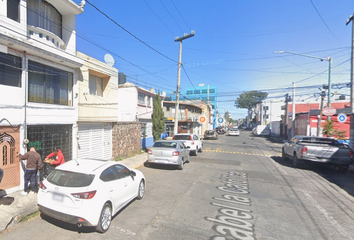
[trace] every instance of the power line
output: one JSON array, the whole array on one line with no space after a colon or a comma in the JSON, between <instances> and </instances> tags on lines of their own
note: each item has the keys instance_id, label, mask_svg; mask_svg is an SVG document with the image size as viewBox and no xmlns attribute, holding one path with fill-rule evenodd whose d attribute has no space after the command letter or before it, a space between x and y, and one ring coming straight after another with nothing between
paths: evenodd
<instances>
[{"instance_id":1,"label":"power line","mask_svg":"<svg viewBox=\"0 0 354 240\"><path fill-rule=\"evenodd\" d=\"M126 29L110 17L102 11L97 7L88 1L86 0L86 2L87 2L93 7L107 18L118 26L123 30L133 37L146 46L159 54L164 57L176 63L178 62L155 49L143 41Z\"/></svg>"}]
</instances>

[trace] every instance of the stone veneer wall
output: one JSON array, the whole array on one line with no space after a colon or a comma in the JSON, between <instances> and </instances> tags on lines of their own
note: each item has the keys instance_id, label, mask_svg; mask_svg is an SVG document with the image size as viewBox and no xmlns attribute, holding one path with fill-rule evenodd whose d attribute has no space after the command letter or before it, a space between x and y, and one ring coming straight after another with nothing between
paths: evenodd
<instances>
[{"instance_id":1,"label":"stone veneer wall","mask_svg":"<svg viewBox=\"0 0 354 240\"><path fill-rule=\"evenodd\" d=\"M112 135L112 155L113 159L120 157L129 157L141 152L141 122L119 122L113 124Z\"/></svg>"}]
</instances>

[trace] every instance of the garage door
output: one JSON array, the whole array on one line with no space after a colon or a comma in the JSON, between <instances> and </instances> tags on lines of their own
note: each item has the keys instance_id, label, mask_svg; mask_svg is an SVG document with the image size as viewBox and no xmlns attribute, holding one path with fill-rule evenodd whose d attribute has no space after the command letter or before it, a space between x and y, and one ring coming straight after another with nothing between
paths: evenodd
<instances>
[{"instance_id":1,"label":"garage door","mask_svg":"<svg viewBox=\"0 0 354 240\"><path fill-rule=\"evenodd\" d=\"M112 137L112 124L101 124L79 124L78 132L79 136L78 145L78 157L81 158L109 159L112 157L112 143L111 145Z\"/></svg>"}]
</instances>

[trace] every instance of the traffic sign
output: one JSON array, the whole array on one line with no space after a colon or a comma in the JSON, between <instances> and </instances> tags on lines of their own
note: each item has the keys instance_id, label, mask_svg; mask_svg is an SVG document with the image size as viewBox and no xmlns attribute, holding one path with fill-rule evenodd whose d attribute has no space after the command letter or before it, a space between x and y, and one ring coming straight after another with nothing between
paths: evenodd
<instances>
[{"instance_id":1,"label":"traffic sign","mask_svg":"<svg viewBox=\"0 0 354 240\"><path fill-rule=\"evenodd\" d=\"M345 123L347 120L347 115L344 113L340 113L339 115L338 113L337 119L339 123Z\"/></svg>"},{"instance_id":2,"label":"traffic sign","mask_svg":"<svg viewBox=\"0 0 354 240\"><path fill-rule=\"evenodd\" d=\"M322 110L323 114L324 115L328 116L332 116L332 115L336 114L336 108L331 107L327 107Z\"/></svg>"},{"instance_id":3,"label":"traffic sign","mask_svg":"<svg viewBox=\"0 0 354 240\"><path fill-rule=\"evenodd\" d=\"M219 117L217 121L219 122L217 123L221 123L220 124L224 122L224 118L220 117Z\"/></svg>"},{"instance_id":4,"label":"traffic sign","mask_svg":"<svg viewBox=\"0 0 354 240\"><path fill-rule=\"evenodd\" d=\"M199 122L202 123L203 123L207 120L206 119L204 116L200 116L199 118Z\"/></svg>"}]
</instances>

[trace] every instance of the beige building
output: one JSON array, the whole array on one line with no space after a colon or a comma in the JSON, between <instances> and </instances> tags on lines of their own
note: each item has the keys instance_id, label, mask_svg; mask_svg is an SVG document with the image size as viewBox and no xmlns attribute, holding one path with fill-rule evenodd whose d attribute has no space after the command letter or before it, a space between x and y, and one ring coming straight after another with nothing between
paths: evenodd
<instances>
[{"instance_id":1,"label":"beige building","mask_svg":"<svg viewBox=\"0 0 354 240\"><path fill-rule=\"evenodd\" d=\"M118 69L82 53L78 51L77 56L84 60L84 64L79 70L78 77L78 91L75 93L78 98L78 129L77 133L78 153L78 157L81 158L87 157L87 158L110 159L112 158L112 130L114 125L118 120Z\"/></svg>"}]
</instances>

